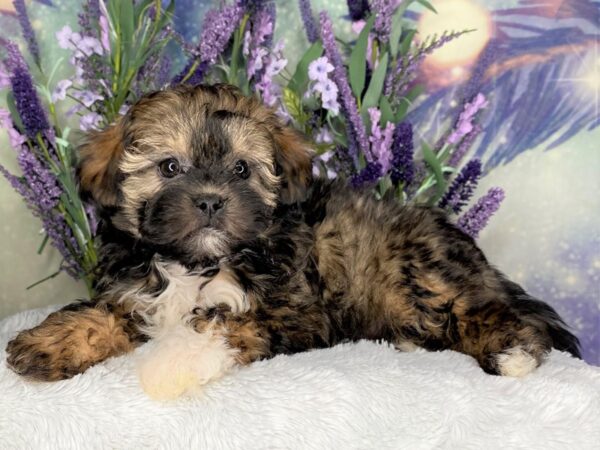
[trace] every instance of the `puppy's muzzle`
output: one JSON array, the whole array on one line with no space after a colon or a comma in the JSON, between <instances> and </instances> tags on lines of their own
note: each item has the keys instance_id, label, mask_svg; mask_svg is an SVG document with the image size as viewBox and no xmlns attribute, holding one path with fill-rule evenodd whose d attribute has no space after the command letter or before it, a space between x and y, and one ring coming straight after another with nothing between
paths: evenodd
<instances>
[{"instance_id":1,"label":"puppy's muzzle","mask_svg":"<svg viewBox=\"0 0 600 450\"><path fill-rule=\"evenodd\" d=\"M210 219L219 215L222 214L225 204L225 200L221 197L217 195L213 194L208 194L197 198L194 203L200 213Z\"/></svg>"}]
</instances>

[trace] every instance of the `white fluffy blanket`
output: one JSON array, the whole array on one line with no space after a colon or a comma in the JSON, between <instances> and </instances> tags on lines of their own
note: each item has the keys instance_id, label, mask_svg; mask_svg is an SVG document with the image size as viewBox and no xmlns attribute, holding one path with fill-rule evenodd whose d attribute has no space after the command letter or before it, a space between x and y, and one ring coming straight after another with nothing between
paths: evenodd
<instances>
[{"instance_id":1,"label":"white fluffy blanket","mask_svg":"<svg viewBox=\"0 0 600 450\"><path fill-rule=\"evenodd\" d=\"M292 356L282 356L254 364L206 387L202 396L164 404L152 401L142 392L135 374L132 355L111 359L70 380L50 384L24 381L0 363L0 448L63 449L75 448L122 449L148 448L217 449L233 448L268 449L422 449L441 448L464 449L575 449L600 448L600 368L591 366L556 351L539 370L524 379L511 379L485 375L471 358L451 351L399 353L385 344L361 342ZM4 362L6 342L20 329L32 326L43 319L51 309L24 312L0 322L0 357Z\"/></svg>"}]
</instances>

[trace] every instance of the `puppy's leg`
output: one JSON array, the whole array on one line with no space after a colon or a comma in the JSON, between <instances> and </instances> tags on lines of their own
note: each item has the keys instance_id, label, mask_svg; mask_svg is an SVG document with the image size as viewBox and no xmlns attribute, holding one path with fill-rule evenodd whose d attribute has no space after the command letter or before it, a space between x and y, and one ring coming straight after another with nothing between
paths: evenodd
<instances>
[{"instance_id":1,"label":"puppy's leg","mask_svg":"<svg viewBox=\"0 0 600 450\"><path fill-rule=\"evenodd\" d=\"M482 300L470 298L457 300L454 310L457 320L457 328L460 339L454 348L475 357L484 371L491 374L518 377L526 376L540 365L552 348L552 339L545 324L531 319L529 314L520 314L511 304L498 299L488 300Z\"/></svg>"},{"instance_id":2,"label":"puppy's leg","mask_svg":"<svg viewBox=\"0 0 600 450\"><path fill-rule=\"evenodd\" d=\"M199 306L203 309L207 310L220 305L225 305L229 306L230 310L235 313L242 313L248 311L250 307L249 299L238 281L230 270L222 267L218 274L208 282L201 288Z\"/></svg>"},{"instance_id":3,"label":"puppy's leg","mask_svg":"<svg viewBox=\"0 0 600 450\"><path fill-rule=\"evenodd\" d=\"M250 313L242 315L232 313L228 307L220 308L216 307L208 311L198 309L188 322L168 331L152 340L143 351L137 368L142 387L149 396L157 400L171 400L186 394L193 394L198 392L202 386L213 380L217 380L238 366L247 364L270 355L269 344L265 333L254 319Z\"/></svg>"},{"instance_id":4,"label":"puppy's leg","mask_svg":"<svg viewBox=\"0 0 600 450\"><path fill-rule=\"evenodd\" d=\"M104 302L96 304L90 302L70 304L62 309L49 315L41 324L31 329L22 331L7 345L7 362L10 368L20 375L42 381L53 381L70 378L77 374L82 373L89 367L110 357L120 355L130 351L134 348L133 329L124 317L124 311Z\"/></svg>"}]
</instances>

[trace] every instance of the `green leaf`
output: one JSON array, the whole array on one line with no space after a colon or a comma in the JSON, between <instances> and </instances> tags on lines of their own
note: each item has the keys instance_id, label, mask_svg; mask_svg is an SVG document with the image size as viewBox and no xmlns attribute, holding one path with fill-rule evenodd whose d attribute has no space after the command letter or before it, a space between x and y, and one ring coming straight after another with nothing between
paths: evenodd
<instances>
[{"instance_id":1,"label":"green leaf","mask_svg":"<svg viewBox=\"0 0 600 450\"><path fill-rule=\"evenodd\" d=\"M323 46L318 40L307 50L299 62L293 75L288 85L288 88L299 93L304 91L308 82L308 67L310 63L322 55L323 51Z\"/></svg>"},{"instance_id":2,"label":"green leaf","mask_svg":"<svg viewBox=\"0 0 600 450\"><path fill-rule=\"evenodd\" d=\"M363 100L361 112L364 117L367 114L368 108L378 106L380 97L382 92L388 65L389 54L386 52L380 60L377 67L373 73L369 86Z\"/></svg>"},{"instance_id":3,"label":"green leaf","mask_svg":"<svg viewBox=\"0 0 600 450\"><path fill-rule=\"evenodd\" d=\"M133 1L127 0L120 0L120 11L119 16L123 43L130 46L132 44L134 32L135 23L134 18Z\"/></svg>"},{"instance_id":4,"label":"green leaf","mask_svg":"<svg viewBox=\"0 0 600 450\"><path fill-rule=\"evenodd\" d=\"M399 47L399 43L402 32L402 19L404 10L399 8L394 15L392 20L392 24L389 41L390 47L390 52L393 59L395 59L398 53Z\"/></svg>"},{"instance_id":5,"label":"green leaf","mask_svg":"<svg viewBox=\"0 0 600 450\"><path fill-rule=\"evenodd\" d=\"M402 98L399 103L398 106L397 110L395 114L395 119L394 119L396 123L400 123L403 120L407 113L410 103L404 98Z\"/></svg>"},{"instance_id":6,"label":"green leaf","mask_svg":"<svg viewBox=\"0 0 600 450\"><path fill-rule=\"evenodd\" d=\"M423 93L425 89L424 86L419 84L412 88L405 96L401 98L395 115L396 124L403 120L409 109L413 104L415 99Z\"/></svg>"},{"instance_id":7,"label":"green leaf","mask_svg":"<svg viewBox=\"0 0 600 450\"><path fill-rule=\"evenodd\" d=\"M13 122L22 134L24 133L24 127L16 106L14 96L12 91L9 91L6 98L7 106L10 112L11 116Z\"/></svg>"},{"instance_id":8,"label":"green leaf","mask_svg":"<svg viewBox=\"0 0 600 450\"><path fill-rule=\"evenodd\" d=\"M436 9L426 0L417 0L418 2L419 3L431 11L436 14L438 13Z\"/></svg>"},{"instance_id":9,"label":"green leaf","mask_svg":"<svg viewBox=\"0 0 600 450\"><path fill-rule=\"evenodd\" d=\"M382 96L380 102L379 106L381 113L381 126L384 127L388 122L396 123L394 114L390 103L386 96Z\"/></svg>"},{"instance_id":10,"label":"green leaf","mask_svg":"<svg viewBox=\"0 0 600 450\"><path fill-rule=\"evenodd\" d=\"M410 48L410 46L415 35L417 31L418 30L412 29L408 29L410 30L406 30L406 34L403 40L402 41L400 48L400 53L403 55L407 54Z\"/></svg>"},{"instance_id":11,"label":"green leaf","mask_svg":"<svg viewBox=\"0 0 600 450\"><path fill-rule=\"evenodd\" d=\"M298 122L303 122L303 112L301 100L299 96L291 89L286 87L283 91L283 102L291 116Z\"/></svg>"},{"instance_id":12,"label":"green leaf","mask_svg":"<svg viewBox=\"0 0 600 450\"><path fill-rule=\"evenodd\" d=\"M405 96L409 101L411 103L422 94L425 90L425 89L424 85L420 84L414 86Z\"/></svg>"},{"instance_id":13,"label":"green leaf","mask_svg":"<svg viewBox=\"0 0 600 450\"><path fill-rule=\"evenodd\" d=\"M363 91L366 78L367 55L366 55L368 44L369 33L373 26L375 18L374 15L369 18L361 32L352 51L349 62L349 79L351 87L355 97L359 99Z\"/></svg>"},{"instance_id":14,"label":"green leaf","mask_svg":"<svg viewBox=\"0 0 600 450\"><path fill-rule=\"evenodd\" d=\"M441 163L431 148L423 140L422 145L423 156L425 161L433 173L436 181L436 195L431 198L429 204L432 205L436 203L443 195L446 189L447 182L443 174L442 167Z\"/></svg>"}]
</instances>

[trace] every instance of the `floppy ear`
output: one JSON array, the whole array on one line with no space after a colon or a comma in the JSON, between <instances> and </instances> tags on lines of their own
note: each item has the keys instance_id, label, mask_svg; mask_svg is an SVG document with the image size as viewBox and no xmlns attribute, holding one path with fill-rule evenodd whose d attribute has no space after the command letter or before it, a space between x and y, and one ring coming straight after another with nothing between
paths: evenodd
<instances>
[{"instance_id":1,"label":"floppy ear","mask_svg":"<svg viewBox=\"0 0 600 450\"><path fill-rule=\"evenodd\" d=\"M115 206L118 198L118 164L123 152L123 133L120 121L101 131L95 131L88 134L83 143L79 148L80 158L78 169L81 190L83 194L91 196L99 206Z\"/></svg>"},{"instance_id":2,"label":"floppy ear","mask_svg":"<svg viewBox=\"0 0 600 450\"><path fill-rule=\"evenodd\" d=\"M300 133L289 127L285 126L276 126L273 132L276 147L276 162L280 168L282 177L281 192L281 199L283 203L292 203L305 200L306 195L306 191L312 179L312 161L313 151L307 141Z\"/></svg>"}]
</instances>

